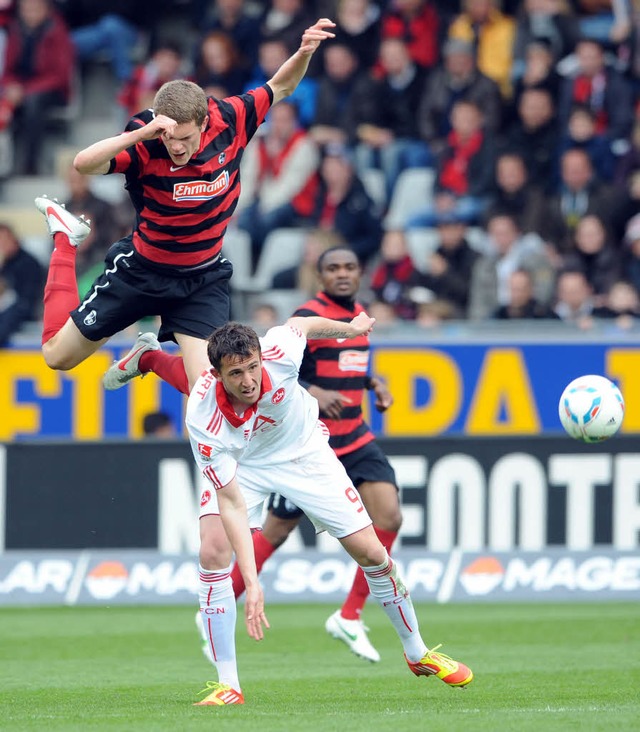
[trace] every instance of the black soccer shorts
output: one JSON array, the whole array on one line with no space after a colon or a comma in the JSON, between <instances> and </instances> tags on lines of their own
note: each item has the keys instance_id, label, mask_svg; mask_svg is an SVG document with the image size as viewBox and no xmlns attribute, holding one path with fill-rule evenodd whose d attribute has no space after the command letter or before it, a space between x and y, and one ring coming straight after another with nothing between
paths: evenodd
<instances>
[{"instance_id":1,"label":"black soccer shorts","mask_svg":"<svg viewBox=\"0 0 640 732\"><path fill-rule=\"evenodd\" d=\"M136 253L129 236L112 245L107 254L104 272L96 279L80 304L70 315L84 337L92 341L110 337L145 317L158 316L162 319L158 337L160 341L175 340L175 332L206 339L215 328L228 322L230 314L230 302L229 281L233 271L231 263L222 257L215 266L202 271L177 275L164 274L145 265Z\"/></svg>"}]
</instances>

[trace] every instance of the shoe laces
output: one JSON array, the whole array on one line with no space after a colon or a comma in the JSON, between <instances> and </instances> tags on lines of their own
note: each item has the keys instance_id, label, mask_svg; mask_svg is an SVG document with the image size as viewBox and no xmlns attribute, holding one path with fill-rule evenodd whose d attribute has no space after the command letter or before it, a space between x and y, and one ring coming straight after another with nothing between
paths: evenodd
<instances>
[{"instance_id":1,"label":"shoe laces","mask_svg":"<svg viewBox=\"0 0 640 732\"><path fill-rule=\"evenodd\" d=\"M426 659L432 660L441 665L447 667L450 671L455 671L458 666L457 662L445 654L437 653L438 649L442 647L442 643L438 645L428 651L423 660Z\"/></svg>"},{"instance_id":2,"label":"shoe laces","mask_svg":"<svg viewBox=\"0 0 640 732\"><path fill-rule=\"evenodd\" d=\"M228 685L223 684L219 682L207 681L205 688L198 692L197 691L197 695L205 694L205 693L209 694L216 691L230 689Z\"/></svg>"}]
</instances>

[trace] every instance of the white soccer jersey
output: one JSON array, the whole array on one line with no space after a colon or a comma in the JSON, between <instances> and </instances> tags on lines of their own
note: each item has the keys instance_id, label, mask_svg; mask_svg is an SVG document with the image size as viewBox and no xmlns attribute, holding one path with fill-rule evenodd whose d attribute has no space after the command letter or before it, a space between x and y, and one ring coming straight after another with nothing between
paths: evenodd
<instances>
[{"instance_id":1,"label":"white soccer jersey","mask_svg":"<svg viewBox=\"0 0 640 732\"><path fill-rule=\"evenodd\" d=\"M246 410L242 417L236 414L223 387L209 371L203 373L189 396L186 419L192 449L197 465L216 490L228 484L236 474L246 502L250 527L259 528L262 504L272 491L277 491L301 508L320 530L328 530L331 535L341 539L369 525L371 521L344 468L328 444L329 431L318 418L318 403L297 381L299 368L307 340L299 329L281 326L269 331L261 341L263 364L262 391L257 403ZM202 491L200 515L219 514L216 492L206 489Z\"/></svg>"},{"instance_id":2,"label":"white soccer jersey","mask_svg":"<svg viewBox=\"0 0 640 732\"><path fill-rule=\"evenodd\" d=\"M288 326L279 326L269 330L261 342L263 365L262 393L257 403L247 409L242 417L236 414L223 387L209 371L203 373L190 394L187 407L186 422L196 463L217 489L228 483L234 476L239 462L248 467L270 465L301 457L310 450L309 439L317 429L318 417L318 402L298 384L298 373L307 340L302 332Z\"/></svg>"}]
</instances>

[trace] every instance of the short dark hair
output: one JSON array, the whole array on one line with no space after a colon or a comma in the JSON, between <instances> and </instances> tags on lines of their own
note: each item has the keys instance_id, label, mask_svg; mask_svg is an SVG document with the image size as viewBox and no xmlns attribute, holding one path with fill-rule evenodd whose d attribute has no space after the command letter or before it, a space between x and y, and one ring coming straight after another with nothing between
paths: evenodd
<instances>
[{"instance_id":1,"label":"short dark hair","mask_svg":"<svg viewBox=\"0 0 640 732\"><path fill-rule=\"evenodd\" d=\"M209 360L213 367L219 371L224 357L230 357L249 358L253 353L261 351L259 339L255 330L249 326L236 322L230 322L213 331L207 341L207 352Z\"/></svg>"},{"instance_id":2,"label":"short dark hair","mask_svg":"<svg viewBox=\"0 0 640 732\"><path fill-rule=\"evenodd\" d=\"M354 249L346 245L338 245L329 248L322 253L318 258L316 266L318 273L321 273L326 257L330 254L337 251L345 251L353 254L361 265L360 259Z\"/></svg>"},{"instance_id":3,"label":"short dark hair","mask_svg":"<svg viewBox=\"0 0 640 732\"><path fill-rule=\"evenodd\" d=\"M160 429L169 425L173 426L173 421L170 415L164 412L152 412L146 414L143 419L143 433L146 435L153 435Z\"/></svg>"}]
</instances>

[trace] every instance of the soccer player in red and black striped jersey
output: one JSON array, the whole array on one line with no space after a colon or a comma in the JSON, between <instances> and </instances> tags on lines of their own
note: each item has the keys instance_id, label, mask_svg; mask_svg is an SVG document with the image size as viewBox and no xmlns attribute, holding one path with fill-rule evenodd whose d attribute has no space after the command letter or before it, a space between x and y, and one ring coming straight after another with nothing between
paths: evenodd
<instances>
[{"instance_id":1,"label":"soccer player in red and black striped jersey","mask_svg":"<svg viewBox=\"0 0 640 732\"><path fill-rule=\"evenodd\" d=\"M372 519L375 532L389 553L397 536L402 520L394 471L364 420L361 407L365 388L375 393L377 410L384 411L392 405L392 397L381 380L369 375L369 340L366 334L345 343L342 339L328 338L308 341L300 370L300 381L319 402L321 419L329 429L330 445L344 466ZM345 247L335 247L328 250L318 259L317 269L323 290L293 313L299 317L320 316L347 322L365 309L355 299L360 285L361 267L355 252ZM351 589L341 609L330 616L326 623L327 632L346 643L356 655L374 662L379 661L380 655L370 642L360 616L369 593L369 588L362 570L358 569ZM300 521L303 512L281 496L273 495L270 500L269 511L262 531L253 534L258 571L266 560L286 539ZM232 575L236 596L242 593L244 587L240 573L235 566Z\"/></svg>"},{"instance_id":2,"label":"soccer player in red and black striped jersey","mask_svg":"<svg viewBox=\"0 0 640 732\"><path fill-rule=\"evenodd\" d=\"M84 174L122 173L138 217L133 234L114 244L107 254L105 269L80 303L74 269L76 249L90 232L87 223L71 215L61 205L44 197L36 198L36 206L45 216L55 245L50 263L44 303L43 355L50 368L64 370L77 366L116 333L146 316L161 316L160 340L176 340L182 351L189 386L208 365L205 340L215 328L229 321L231 263L221 256L223 237L236 206L240 190L239 168L243 151L272 105L291 94L305 75L311 57L323 40L334 37L332 20L321 19L303 33L300 47L266 84L243 95L223 99L207 98L200 86L181 80L166 83L157 93L153 108L131 118L124 133L96 142L77 154L73 165ZM166 360L154 335L105 377L105 387L116 388L143 371L152 370L171 382L177 378L172 371L176 362Z\"/></svg>"}]
</instances>

